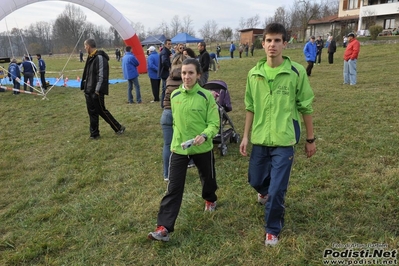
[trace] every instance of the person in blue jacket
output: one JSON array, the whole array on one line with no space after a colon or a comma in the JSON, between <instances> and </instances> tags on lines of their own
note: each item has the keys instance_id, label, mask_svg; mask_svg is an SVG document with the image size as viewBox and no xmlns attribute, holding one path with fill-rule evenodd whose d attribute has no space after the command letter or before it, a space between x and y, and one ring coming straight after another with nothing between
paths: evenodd
<instances>
[{"instance_id":1,"label":"person in blue jacket","mask_svg":"<svg viewBox=\"0 0 399 266\"><path fill-rule=\"evenodd\" d=\"M8 75L10 82L12 79L13 83L13 88L17 90L15 90L14 89L13 94L16 95L20 93L19 91L20 87L20 81L21 75L19 67L15 58L13 58L8 68Z\"/></svg>"},{"instance_id":2,"label":"person in blue jacket","mask_svg":"<svg viewBox=\"0 0 399 266\"><path fill-rule=\"evenodd\" d=\"M136 99L137 103L141 103L142 102L140 90L139 79L138 81L139 74L137 70L138 65L139 67L139 62L132 52L132 47L130 46L126 46L125 50L125 54L122 59L122 70L124 75L124 79L128 80L128 104L130 104L134 103L132 91L133 87L133 83L135 88L136 94Z\"/></svg>"},{"instance_id":3,"label":"person in blue jacket","mask_svg":"<svg viewBox=\"0 0 399 266\"><path fill-rule=\"evenodd\" d=\"M306 67L307 76L311 76L312 69L316 61L317 51L317 47L315 43L315 36L311 36L309 41L305 44L303 51L305 58L308 64L307 69Z\"/></svg>"},{"instance_id":4,"label":"person in blue jacket","mask_svg":"<svg viewBox=\"0 0 399 266\"><path fill-rule=\"evenodd\" d=\"M159 94L160 92L160 83L161 79L158 75L159 61L159 56L154 46L150 46L148 49L147 66L148 75L150 79L153 96L154 98L152 102L159 102L160 100Z\"/></svg>"},{"instance_id":5,"label":"person in blue jacket","mask_svg":"<svg viewBox=\"0 0 399 266\"><path fill-rule=\"evenodd\" d=\"M24 89L26 92L28 83L29 81L30 92L33 92L33 86L34 86L33 82L33 78L37 69L36 65L31 61L29 56L25 56L24 60L22 64L22 68L24 77Z\"/></svg>"},{"instance_id":6,"label":"person in blue jacket","mask_svg":"<svg viewBox=\"0 0 399 266\"><path fill-rule=\"evenodd\" d=\"M229 52L230 51L231 58L234 58L234 52L236 49L235 45L232 40L230 46Z\"/></svg>"},{"instance_id":7,"label":"person in blue jacket","mask_svg":"<svg viewBox=\"0 0 399 266\"><path fill-rule=\"evenodd\" d=\"M45 61L42 59L41 54L36 54L38 61L40 76L42 86L43 90L46 90L47 88L45 76L46 66Z\"/></svg>"}]
</instances>

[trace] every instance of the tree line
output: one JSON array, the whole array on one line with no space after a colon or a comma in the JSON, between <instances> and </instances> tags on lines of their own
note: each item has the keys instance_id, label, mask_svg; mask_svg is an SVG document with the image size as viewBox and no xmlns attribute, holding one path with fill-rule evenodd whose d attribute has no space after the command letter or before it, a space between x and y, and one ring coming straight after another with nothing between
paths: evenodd
<instances>
[{"instance_id":1,"label":"tree line","mask_svg":"<svg viewBox=\"0 0 399 266\"><path fill-rule=\"evenodd\" d=\"M71 53L76 46L75 52L82 48L84 40L88 38L95 38L98 46L111 48L124 46L123 40L113 26L107 28L87 21L87 17L79 7L68 3L63 11L54 22L47 22L41 21L33 23L25 29L12 28L9 32L0 32L0 57L11 57L26 54L30 51L43 54L58 53ZM310 20L318 19L338 13L339 0L323 0L319 2L312 0L295 0L291 7L280 7L276 9L274 15L263 19L257 14L248 18L241 17L238 22L238 26L234 28L228 26L220 27L215 20L207 20L197 32L206 42L226 42L240 39L240 30L251 28L264 28L269 22L278 22L284 25L291 34L295 34L303 39L306 37L306 32ZM197 35L193 26L193 21L189 15L182 17L175 15L168 21L162 20L159 25L152 29L146 29L141 22L131 23L141 41L152 35L162 34L170 38L181 32L185 32L193 36Z\"/></svg>"}]
</instances>

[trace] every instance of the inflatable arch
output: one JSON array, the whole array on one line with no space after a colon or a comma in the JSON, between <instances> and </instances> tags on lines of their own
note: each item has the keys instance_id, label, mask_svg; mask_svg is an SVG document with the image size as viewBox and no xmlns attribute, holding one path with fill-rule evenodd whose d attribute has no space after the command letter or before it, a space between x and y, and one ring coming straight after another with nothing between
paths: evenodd
<instances>
[{"instance_id":1,"label":"inflatable arch","mask_svg":"<svg viewBox=\"0 0 399 266\"><path fill-rule=\"evenodd\" d=\"M146 61L144 53L139 39L131 25L117 9L105 0L59 0L62 1L69 2L77 4L85 7L95 12L109 22L118 32L126 44L132 47L133 51L140 63L138 69L139 73L147 73ZM45 0L1 0L2 4L0 6L0 21L8 15L17 10L25 6L33 3L47 1Z\"/></svg>"}]
</instances>

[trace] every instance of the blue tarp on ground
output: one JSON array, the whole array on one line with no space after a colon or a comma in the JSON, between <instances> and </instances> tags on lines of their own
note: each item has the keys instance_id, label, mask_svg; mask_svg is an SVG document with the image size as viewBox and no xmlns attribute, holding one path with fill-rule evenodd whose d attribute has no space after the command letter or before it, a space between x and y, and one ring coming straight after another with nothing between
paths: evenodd
<instances>
[{"instance_id":1,"label":"blue tarp on ground","mask_svg":"<svg viewBox=\"0 0 399 266\"><path fill-rule=\"evenodd\" d=\"M173 44L180 43L197 43L203 41L203 39L196 38L186 33L180 33L171 39L171 40Z\"/></svg>"},{"instance_id":2,"label":"blue tarp on ground","mask_svg":"<svg viewBox=\"0 0 399 266\"><path fill-rule=\"evenodd\" d=\"M80 84L81 82L76 80L68 80L66 83L66 87L76 88L80 88ZM5 85L11 85L12 87L12 81L10 82L8 78L2 78L4 79L0 79L0 84ZM114 84L119 83L126 82L126 80L120 79L112 79L114 80L109 80L110 85L111 84ZM46 78L46 81L48 81L52 87L56 82L56 78ZM58 87L64 86L64 80L59 80L55 86L60 86ZM37 86L38 79L34 78L34 85ZM23 89L23 84L21 84L21 88ZM22 81L25 79L21 78ZM39 78L39 82L40 84L40 80Z\"/></svg>"}]
</instances>

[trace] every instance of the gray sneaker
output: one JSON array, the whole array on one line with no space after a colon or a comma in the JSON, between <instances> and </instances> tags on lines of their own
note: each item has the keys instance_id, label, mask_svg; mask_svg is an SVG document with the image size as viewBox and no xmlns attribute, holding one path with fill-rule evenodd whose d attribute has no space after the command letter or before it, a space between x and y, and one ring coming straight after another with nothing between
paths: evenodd
<instances>
[{"instance_id":1,"label":"gray sneaker","mask_svg":"<svg viewBox=\"0 0 399 266\"><path fill-rule=\"evenodd\" d=\"M153 240L162 241L166 242L170 240L169 235L169 233L167 229L163 226L158 226L154 232L150 232L147 237L148 239Z\"/></svg>"},{"instance_id":2,"label":"gray sneaker","mask_svg":"<svg viewBox=\"0 0 399 266\"><path fill-rule=\"evenodd\" d=\"M119 131L116 132L116 134L121 135L123 134L126 128L123 126L121 126L119 130Z\"/></svg>"},{"instance_id":3,"label":"gray sneaker","mask_svg":"<svg viewBox=\"0 0 399 266\"><path fill-rule=\"evenodd\" d=\"M258 203L262 205L265 205L268 200L268 194L266 195L262 195L259 193L258 192L257 199Z\"/></svg>"}]
</instances>

